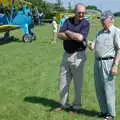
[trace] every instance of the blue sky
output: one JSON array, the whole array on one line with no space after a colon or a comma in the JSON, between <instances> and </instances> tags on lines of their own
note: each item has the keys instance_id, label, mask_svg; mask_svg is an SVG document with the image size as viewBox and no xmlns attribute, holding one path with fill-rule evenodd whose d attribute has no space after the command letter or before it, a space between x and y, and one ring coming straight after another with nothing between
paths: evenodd
<instances>
[{"instance_id":1,"label":"blue sky","mask_svg":"<svg viewBox=\"0 0 120 120\"><path fill-rule=\"evenodd\" d=\"M65 7L66 7L68 6L68 2L71 1L73 8L75 4L80 2L85 4L86 5L94 5L103 10L103 11L106 10L112 10L110 11L115 12L120 11L120 0L61 0ZM57 0L46 0L44 1L54 2Z\"/></svg>"}]
</instances>

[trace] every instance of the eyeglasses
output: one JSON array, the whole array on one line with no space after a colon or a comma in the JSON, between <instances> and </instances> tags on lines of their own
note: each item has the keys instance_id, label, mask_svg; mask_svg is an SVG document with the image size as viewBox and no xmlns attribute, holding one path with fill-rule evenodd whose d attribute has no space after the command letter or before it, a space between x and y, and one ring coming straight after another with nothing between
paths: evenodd
<instances>
[{"instance_id":1,"label":"eyeglasses","mask_svg":"<svg viewBox=\"0 0 120 120\"><path fill-rule=\"evenodd\" d=\"M85 12L75 12L78 14L85 14Z\"/></svg>"}]
</instances>

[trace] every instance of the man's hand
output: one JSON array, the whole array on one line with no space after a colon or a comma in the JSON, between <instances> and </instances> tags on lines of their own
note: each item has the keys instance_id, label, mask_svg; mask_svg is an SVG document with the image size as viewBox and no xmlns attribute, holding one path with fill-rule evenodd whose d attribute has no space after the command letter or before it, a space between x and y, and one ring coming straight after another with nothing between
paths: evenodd
<instances>
[{"instance_id":1,"label":"man's hand","mask_svg":"<svg viewBox=\"0 0 120 120\"><path fill-rule=\"evenodd\" d=\"M69 38L71 35L72 34L70 30L66 30L65 33Z\"/></svg>"},{"instance_id":2,"label":"man's hand","mask_svg":"<svg viewBox=\"0 0 120 120\"><path fill-rule=\"evenodd\" d=\"M114 64L113 63L112 70L112 74L113 76L117 75L118 71L118 65Z\"/></svg>"},{"instance_id":3,"label":"man's hand","mask_svg":"<svg viewBox=\"0 0 120 120\"><path fill-rule=\"evenodd\" d=\"M84 38L82 34L78 33L68 30L66 30L65 33L71 40L80 41L82 41Z\"/></svg>"},{"instance_id":4,"label":"man's hand","mask_svg":"<svg viewBox=\"0 0 120 120\"><path fill-rule=\"evenodd\" d=\"M66 30L65 32L66 34L70 32L70 30Z\"/></svg>"},{"instance_id":5,"label":"man's hand","mask_svg":"<svg viewBox=\"0 0 120 120\"><path fill-rule=\"evenodd\" d=\"M118 49L116 56L114 60L114 62L112 68L112 75L117 75L118 71L118 67L120 60L120 49Z\"/></svg>"},{"instance_id":6,"label":"man's hand","mask_svg":"<svg viewBox=\"0 0 120 120\"><path fill-rule=\"evenodd\" d=\"M93 50L94 48L94 43L92 41L88 41L87 45L90 50Z\"/></svg>"},{"instance_id":7,"label":"man's hand","mask_svg":"<svg viewBox=\"0 0 120 120\"><path fill-rule=\"evenodd\" d=\"M64 33L66 32L59 32L57 35L58 38L64 40L70 40L70 38Z\"/></svg>"},{"instance_id":8,"label":"man's hand","mask_svg":"<svg viewBox=\"0 0 120 120\"><path fill-rule=\"evenodd\" d=\"M72 32L70 30L66 30L65 33L66 34L68 35Z\"/></svg>"}]
</instances>

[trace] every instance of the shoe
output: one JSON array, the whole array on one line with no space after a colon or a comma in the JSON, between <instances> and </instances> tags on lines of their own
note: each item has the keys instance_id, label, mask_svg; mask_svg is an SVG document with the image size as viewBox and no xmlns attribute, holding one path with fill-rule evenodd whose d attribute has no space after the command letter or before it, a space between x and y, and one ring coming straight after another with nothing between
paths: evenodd
<instances>
[{"instance_id":1,"label":"shoe","mask_svg":"<svg viewBox=\"0 0 120 120\"><path fill-rule=\"evenodd\" d=\"M75 109L72 105L70 109L70 114L75 114L80 112L80 107L79 109Z\"/></svg>"},{"instance_id":2,"label":"shoe","mask_svg":"<svg viewBox=\"0 0 120 120\"><path fill-rule=\"evenodd\" d=\"M64 110L64 108L62 107L58 107L53 110L56 111L56 112Z\"/></svg>"},{"instance_id":3,"label":"shoe","mask_svg":"<svg viewBox=\"0 0 120 120\"><path fill-rule=\"evenodd\" d=\"M53 110L57 112L58 111L66 110L67 112L70 108L70 106L66 106L66 107L61 106L56 108Z\"/></svg>"},{"instance_id":4,"label":"shoe","mask_svg":"<svg viewBox=\"0 0 120 120\"><path fill-rule=\"evenodd\" d=\"M106 116L104 120L113 120L113 116L107 115L109 116Z\"/></svg>"},{"instance_id":5,"label":"shoe","mask_svg":"<svg viewBox=\"0 0 120 120\"><path fill-rule=\"evenodd\" d=\"M100 114L99 112L97 116L101 118L105 118L106 117L106 113L100 112Z\"/></svg>"}]
</instances>

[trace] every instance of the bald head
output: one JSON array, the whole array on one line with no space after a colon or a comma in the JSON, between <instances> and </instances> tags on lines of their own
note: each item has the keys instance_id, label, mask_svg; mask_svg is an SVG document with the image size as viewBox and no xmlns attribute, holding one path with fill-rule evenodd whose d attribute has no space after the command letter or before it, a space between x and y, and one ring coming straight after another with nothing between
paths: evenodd
<instances>
[{"instance_id":1,"label":"bald head","mask_svg":"<svg viewBox=\"0 0 120 120\"><path fill-rule=\"evenodd\" d=\"M86 8L84 4L80 3L79 3L75 5L75 10L74 8L75 12L79 11L82 12L86 12Z\"/></svg>"}]
</instances>

